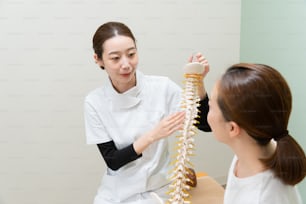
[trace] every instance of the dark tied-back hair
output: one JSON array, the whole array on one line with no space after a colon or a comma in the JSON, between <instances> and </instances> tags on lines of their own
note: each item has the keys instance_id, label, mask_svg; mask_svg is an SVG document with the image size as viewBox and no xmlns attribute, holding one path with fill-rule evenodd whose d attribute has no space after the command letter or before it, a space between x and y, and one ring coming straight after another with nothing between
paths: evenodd
<instances>
[{"instance_id":1,"label":"dark tied-back hair","mask_svg":"<svg viewBox=\"0 0 306 204\"><path fill-rule=\"evenodd\" d=\"M306 171L306 160L304 151L290 134L287 129L292 106L292 97L290 89L286 81L280 73L275 69L269 66L261 64L255 64L241 63L234 65L227 69L226 73L221 78L218 89L218 97L217 101L223 115L227 121L234 121L246 131L250 136L256 140L259 145L264 146L268 144L273 139L278 142L275 153L269 158L260 160L269 168L286 184L295 185L304 179Z\"/></svg>"},{"instance_id":2,"label":"dark tied-back hair","mask_svg":"<svg viewBox=\"0 0 306 204\"><path fill-rule=\"evenodd\" d=\"M113 37L118 36L123 36L130 37L134 42L136 48L136 40L133 34L129 28L124 24L120 22L108 22L103 24L96 30L96 31L93 37L93 47L95 54L99 57L97 58L102 59L103 49L103 45L105 41ZM100 68L104 69L103 67Z\"/></svg>"}]
</instances>

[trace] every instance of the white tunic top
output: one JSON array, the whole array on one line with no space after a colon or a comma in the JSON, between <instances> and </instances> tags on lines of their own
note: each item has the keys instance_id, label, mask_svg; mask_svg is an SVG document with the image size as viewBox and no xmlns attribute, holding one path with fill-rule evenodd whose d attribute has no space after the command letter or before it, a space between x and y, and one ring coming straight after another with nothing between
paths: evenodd
<instances>
[{"instance_id":1,"label":"white tunic top","mask_svg":"<svg viewBox=\"0 0 306 204\"><path fill-rule=\"evenodd\" d=\"M89 93L85 100L85 124L87 143L92 144L104 143L113 140L117 148L121 149L133 143L135 140L146 132L154 128L161 119L169 114L179 110L179 105L181 92L181 88L166 77L154 76L147 76L138 71L136 73L137 85L126 92L121 94L117 93L109 80L104 86ZM167 139L163 139L152 144L142 153L142 157L125 165L115 172L107 168L95 200L95 204L122 203L151 203L148 199L152 199L147 192L156 191L161 197L165 196L165 192L168 188L160 189L169 183L168 177L170 160L169 156Z\"/></svg>"},{"instance_id":2,"label":"white tunic top","mask_svg":"<svg viewBox=\"0 0 306 204\"><path fill-rule=\"evenodd\" d=\"M275 177L272 171L268 170L246 178L239 178L235 176L234 171L235 166L237 161L237 157L235 156L232 163L229 171L227 184L225 192L224 200L224 204L302 204L301 198L296 187L296 186L285 185L279 178Z\"/></svg>"}]
</instances>

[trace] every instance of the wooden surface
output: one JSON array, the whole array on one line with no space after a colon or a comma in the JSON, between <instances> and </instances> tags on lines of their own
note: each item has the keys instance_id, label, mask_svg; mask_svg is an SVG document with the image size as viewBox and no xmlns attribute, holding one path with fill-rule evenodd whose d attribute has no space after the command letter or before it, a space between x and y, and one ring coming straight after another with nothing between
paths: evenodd
<instances>
[{"instance_id":1,"label":"wooden surface","mask_svg":"<svg viewBox=\"0 0 306 204\"><path fill-rule=\"evenodd\" d=\"M191 196L190 200L192 204L223 204L224 192L224 188L212 178L208 176L206 176L198 178L197 182L197 186L190 191Z\"/></svg>"}]
</instances>

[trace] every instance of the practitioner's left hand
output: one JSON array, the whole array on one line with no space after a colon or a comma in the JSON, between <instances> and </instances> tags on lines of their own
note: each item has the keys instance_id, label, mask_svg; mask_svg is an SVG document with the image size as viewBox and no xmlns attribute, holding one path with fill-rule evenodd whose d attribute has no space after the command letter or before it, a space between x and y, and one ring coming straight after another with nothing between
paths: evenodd
<instances>
[{"instance_id":1,"label":"practitioner's left hand","mask_svg":"<svg viewBox=\"0 0 306 204\"><path fill-rule=\"evenodd\" d=\"M201 100L204 99L207 94L205 88L203 80L209 71L210 67L208 61L202 54L203 53L198 53L194 56L190 56L188 60L190 62L198 62L202 64L203 64L204 68L201 79L199 81L200 83L198 85L198 94Z\"/></svg>"},{"instance_id":2,"label":"practitioner's left hand","mask_svg":"<svg viewBox=\"0 0 306 204\"><path fill-rule=\"evenodd\" d=\"M205 56L202 55L202 53L197 53L194 57L193 55L189 57L188 61L191 62L198 62L202 64L203 64L204 68L204 70L202 74L202 78L203 76L202 80L207 74L209 72L210 68L208 61L205 57Z\"/></svg>"}]
</instances>

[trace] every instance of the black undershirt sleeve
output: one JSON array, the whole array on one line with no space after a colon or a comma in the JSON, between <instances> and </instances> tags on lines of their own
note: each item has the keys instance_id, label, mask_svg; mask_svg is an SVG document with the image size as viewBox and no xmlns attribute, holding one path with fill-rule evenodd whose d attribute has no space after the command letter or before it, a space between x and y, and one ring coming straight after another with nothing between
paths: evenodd
<instances>
[{"instance_id":1,"label":"black undershirt sleeve","mask_svg":"<svg viewBox=\"0 0 306 204\"><path fill-rule=\"evenodd\" d=\"M197 118L197 121L200 122L196 124L196 127L200 130L207 132L211 132L211 129L209 125L207 120L207 116L209 111L209 107L208 103L209 99L207 94L206 97L200 101L200 106L198 107L199 113L199 118Z\"/></svg>"},{"instance_id":2,"label":"black undershirt sleeve","mask_svg":"<svg viewBox=\"0 0 306 204\"><path fill-rule=\"evenodd\" d=\"M134 149L133 144L130 145L122 149L118 150L115 145L113 141L109 141L111 142L100 143L102 144L97 144L98 148L108 167L113 170L117 170L126 164L139 158L143 155L142 154L138 155L137 154Z\"/></svg>"}]
</instances>

